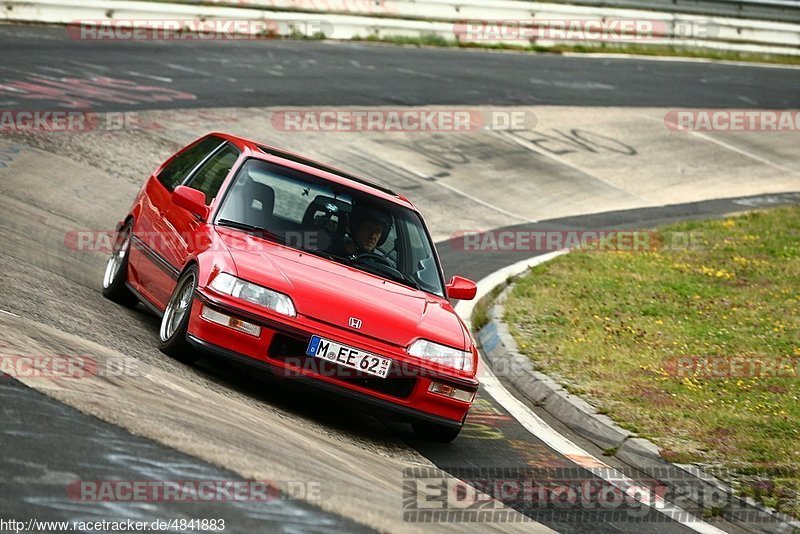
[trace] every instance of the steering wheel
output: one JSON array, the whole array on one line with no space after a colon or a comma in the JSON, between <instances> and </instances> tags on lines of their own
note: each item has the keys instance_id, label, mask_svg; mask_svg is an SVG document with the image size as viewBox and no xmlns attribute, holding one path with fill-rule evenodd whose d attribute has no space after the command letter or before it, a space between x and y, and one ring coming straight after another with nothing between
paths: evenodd
<instances>
[{"instance_id":1,"label":"steering wheel","mask_svg":"<svg viewBox=\"0 0 800 534\"><path fill-rule=\"evenodd\" d=\"M407 278L404 274L393 266L389 259L374 252L366 252L356 256L356 261L374 270L379 274L385 274L397 279L403 280Z\"/></svg>"},{"instance_id":2,"label":"steering wheel","mask_svg":"<svg viewBox=\"0 0 800 534\"><path fill-rule=\"evenodd\" d=\"M396 270L389 260L385 257L381 255L374 252L363 252L365 253L358 254L355 258L359 261L368 260L368 263L377 263L390 268Z\"/></svg>"}]
</instances>

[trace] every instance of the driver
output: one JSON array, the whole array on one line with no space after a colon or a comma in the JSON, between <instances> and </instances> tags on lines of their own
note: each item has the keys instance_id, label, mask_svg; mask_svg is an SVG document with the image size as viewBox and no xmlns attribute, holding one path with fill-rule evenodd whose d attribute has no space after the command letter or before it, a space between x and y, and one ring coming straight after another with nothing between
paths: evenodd
<instances>
[{"instance_id":1,"label":"driver","mask_svg":"<svg viewBox=\"0 0 800 534\"><path fill-rule=\"evenodd\" d=\"M350 236L344 240L342 247L345 256L352 257L370 253L376 253L376 247L383 242L391 229L392 225L391 217L386 213L371 206L358 208L354 207L350 223Z\"/></svg>"}]
</instances>

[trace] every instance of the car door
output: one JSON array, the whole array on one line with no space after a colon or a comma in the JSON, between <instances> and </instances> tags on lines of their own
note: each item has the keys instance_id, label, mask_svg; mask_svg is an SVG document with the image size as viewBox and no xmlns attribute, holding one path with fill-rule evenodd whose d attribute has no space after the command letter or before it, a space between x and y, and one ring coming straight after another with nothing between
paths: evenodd
<instances>
[{"instance_id":1,"label":"car door","mask_svg":"<svg viewBox=\"0 0 800 534\"><path fill-rule=\"evenodd\" d=\"M199 166L217 149L226 142L217 136L207 136L195 142L173 156L155 173L146 182L139 212L134 222L133 235L134 240L130 258L130 267L131 281L140 293L163 309L166 303L163 293L170 291L179 266L167 260L165 242L171 237L163 235L164 224L161 222L172 206L171 196L175 187L184 183Z\"/></svg>"},{"instance_id":2,"label":"car door","mask_svg":"<svg viewBox=\"0 0 800 534\"><path fill-rule=\"evenodd\" d=\"M163 257L166 262L180 269L187 263L189 257L208 245L210 239L206 234L209 230L209 226L189 211L174 204L171 200L161 219L158 231L163 235ZM207 206L211 206L225 180L235 166L241 152L232 144L225 142L206 157L204 161L194 169L184 182L186 186L201 191L205 194ZM174 288L175 280L171 279L164 288L159 288L159 298L165 305Z\"/></svg>"}]
</instances>

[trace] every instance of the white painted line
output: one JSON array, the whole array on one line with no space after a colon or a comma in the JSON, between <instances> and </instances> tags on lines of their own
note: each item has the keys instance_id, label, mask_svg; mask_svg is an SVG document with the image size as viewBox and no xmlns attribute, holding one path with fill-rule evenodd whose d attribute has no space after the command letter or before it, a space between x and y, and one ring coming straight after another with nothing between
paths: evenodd
<instances>
[{"instance_id":1,"label":"white painted line","mask_svg":"<svg viewBox=\"0 0 800 534\"><path fill-rule=\"evenodd\" d=\"M746 150L710 136L705 133L689 130L679 132L682 133L687 133L694 136L722 147L726 149L744 156L786 173L800 175L800 172L783 166ZM636 114L649 120L664 123L663 119L656 118L643 113Z\"/></svg>"},{"instance_id":2,"label":"white painted line","mask_svg":"<svg viewBox=\"0 0 800 534\"><path fill-rule=\"evenodd\" d=\"M729 150L749 158L760 162L781 171L796 175L800 174L798 171L788 168L745 150L715 138L703 133L691 131L689 133L695 136L718 145Z\"/></svg>"},{"instance_id":3,"label":"white painted line","mask_svg":"<svg viewBox=\"0 0 800 534\"><path fill-rule=\"evenodd\" d=\"M497 131L499 135L531 151L555 161L563 165L578 171L590 177L627 196L636 198L644 202L651 203L650 201L642 197L634 195L615 184L601 177L594 174L589 170L580 166L570 162L565 159L540 148L535 144L519 137L510 132L502 131Z\"/></svg>"},{"instance_id":4,"label":"white painted line","mask_svg":"<svg viewBox=\"0 0 800 534\"><path fill-rule=\"evenodd\" d=\"M440 79L440 77L436 75L424 72L403 68L395 68L395 71L401 73L408 74L421 77L432 79Z\"/></svg>"},{"instance_id":5,"label":"white painted line","mask_svg":"<svg viewBox=\"0 0 800 534\"><path fill-rule=\"evenodd\" d=\"M550 80L545 80L533 77L529 78L529 82L534 85L541 85L574 90L616 90L615 86L610 85L597 82L588 81L584 82L570 82Z\"/></svg>"},{"instance_id":6,"label":"white painted line","mask_svg":"<svg viewBox=\"0 0 800 534\"><path fill-rule=\"evenodd\" d=\"M21 70L1 65L0 64L0 69L8 71L22 74L27 75L32 74L35 76L36 74L25 70Z\"/></svg>"},{"instance_id":7,"label":"white painted line","mask_svg":"<svg viewBox=\"0 0 800 534\"><path fill-rule=\"evenodd\" d=\"M198 75L204 77L211 77L212 75L205 71L171 63L164 63L165 66L172 69L180 71ZM222 76L218 78L233 83L237 82L235 78Z\"/></svg>"},{"instance_id":8,"label":"white painted line","mask_svg":"<svg viewBox=\"0 0 800 534\"><path fill-rule=\"evenodd\" d=\"M152 75L136 72L138 71L127 71L127 73L134 76L141 77L167 83L173 83L173 78Z\"/></svg>"},{"instance_id":9,"label":"white painted line","mask_svg":"<svg viewBox=\"0 0 800 534\"><path fill-rule=\"evenodd\" d=\"M359 61L355 60L350 60L349 63L353 66L357 68L361 68L369 70L375 70L376 67L373 65L362 65Z\"/></svg>"},{"instance_id":10,"label":"white painted line","mask_svg":"<svg viewBox=\"0 0 800 534\"><path fill-rule=\"evenodd\" d=\"M636 491L641 485L601 461L555 430L537 415L527 406L513 396L497 378L483 360L481 354L480 379L485 391L516 419L521 425L555 451L561 454L578 466L585 469L601 479L635 498L640 495L649 495L647 491L640 492ZM488 294L497 285L509 277L519 275L531 267L538 265L563 254L568 251L556 251L518 262L491 274L478 282L478 295L471 301L460 301L456 306L456 310L464 321L468 323L475 305L479 299ZM696 532L707 534L725 532L705 522L681 508L665 501L659 496L655 496L653 500L637 500Z\"/></svg>"},{"instance_id":11,"label":"white painted line","mask_svg":"<svg viewBox=\"0 0 800 534\"><path fill-rule=\"evenodd\" d=\"M39 66L38 69L41 70L52 72L54 72L58 74L66 75L70 74L68 72L58 68L43 66Z\"/></svg>"},{"instance_id":12,"label":"white painted line","mask_svg":"<svg viewBox=\"0 0 800 534\"><path fill-rule=\"evenodd\" d=\"M212 75L207 72L192 68L181 65L170 63L165 63L164 65L169 68L180 71L200 75L204 77L209 77Z\"/></svg>"},{"instance_id":13,"label":"white painted line","mask_svg":"<svg viewBox=\"0 0 800 534\"><path fill-rule=\"evenodd\" d=\"M14 313L4 310L0 309L0 313L1 313L13 316L19 318L20 316Z\"/></svg>"},{"instance_id":14,"label":"white painted line","mask_svg":"<svg viewBox=\"0 0 800 534\"><path fill-rule=\"evenodd\" d=\"M472 201L499 213L525 222L534 223L539 221L508 211L483 200L473 196L451 185L445 183L439 180L430 181L427 176L412 169L407 169L411 172L427 181L449 190Z\"/></svg>"},{"instance_id":15,"label":"white painted line","mask_svg":"<svg viewBox=\"0 0 800 534\"><path fill-rule=\"evenodd\" d=\"M107 71L111 70L109 67L78 61L71 60L68 62L74 65L98 70Z\"/></svg>"}]
</instances>

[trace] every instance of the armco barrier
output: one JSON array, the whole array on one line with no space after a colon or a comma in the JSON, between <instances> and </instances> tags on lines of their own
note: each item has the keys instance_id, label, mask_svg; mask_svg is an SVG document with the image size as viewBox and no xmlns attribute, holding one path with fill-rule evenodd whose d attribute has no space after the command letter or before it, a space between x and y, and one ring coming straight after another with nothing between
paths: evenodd
<instances>
[{"instance_id":1,"label":"armco barrier","mask_svg":"<svg viewBox=\"0 0 800 534\"><path fill-rule=\"evenodd\" d=\"M552 38L552 32L540 30L554 27L565 21L591 21L610 20L651 22L657 30L643 39L631 39L640 44L663 45L800 56L800 24L651 11L504 0L250 0L223 0L216 5L135 1L65 0L0 0L0 20L55 23L65 24L80 19L103 20L181 19L192 20L224 19L267 20L276 22L279 35L312 34L313 21L325 20L325 38L350 39L357 37L420 37L434 35L445 39L472 42L487 42L485 37L462 31L465 21L511 21L520 28L538 28L531 40L509 38L501 32L491 43L550 46L561 44L593 45L597 42L571 38Z\"/></svg>"},{"instance_id":2,"label":"armco barrier","mask_svg":"<svg viewBox=\"0 0 800 534\"><path fill-rule=\"evenodd\" d=\"M688 14L732 18L786 22L800 22L800 3L796 0L549 0L549 4L577 7L583 9L590 7L606 9L617 9L655 11L666 13ZM434 2L414 2L398 0L179 0L184 3L230 5L242 5L272 9L315 11L323 9L332 12L378 14L394 11L407 14L417 6L417 14L423 10L430 16L435 18L446 14L447 8L441 11L434 6ZM517 9L524 11L534 11L530 6L533 2L522 0L512 0L503 2L492 2L490 7L502 4L517 4ZM450 3L454 9L463 6L465 2L451 1L438 4ZM403 9L402 4L409 4L409 10ZM503 9L511 9L510 5Z\"/></svg>"},{"instance_id":3,"label":"armco barrier","mask_svg":"<svg viewBox=\"0 0 800 534\"><path fill-rule=\"evenodd\" d=\"M615 7L633 9L646 9L662 11L761 20L768 20L792 22L800 22L800 4L795 0L566 0L565 3L588 6ZM560 4L559 0L552 0Z\"/></svg>"},{"instance_id":4,"label":"armco barrier","mask_svg":"<svg viewBox=\"0 0 800 534\"><path fill-rule=\"evenodd\" d=\"M293 11L343 13L411 20L455 21L472 20L501 20L538 22L545 26L551 21L616 19L625 20L644 20L662 23L665 27L662 43L695 44L688 41L706 40L731 43L800 47L800 24L776 21L750 20L736 17L736 10L731 10L732 16L725 16L718 12L712 16L701 16L678 12L674 9L652 10L663 3L650 4L648 9L639 9L648 5L639 0L637 9L602 6L589 6L531 2L516 0L239 0L236 5L257 8ZM238 0L216 0L216 5L229 5ZM800 23L800 2L794 10Z\"/></svg>"}]
</instances>

